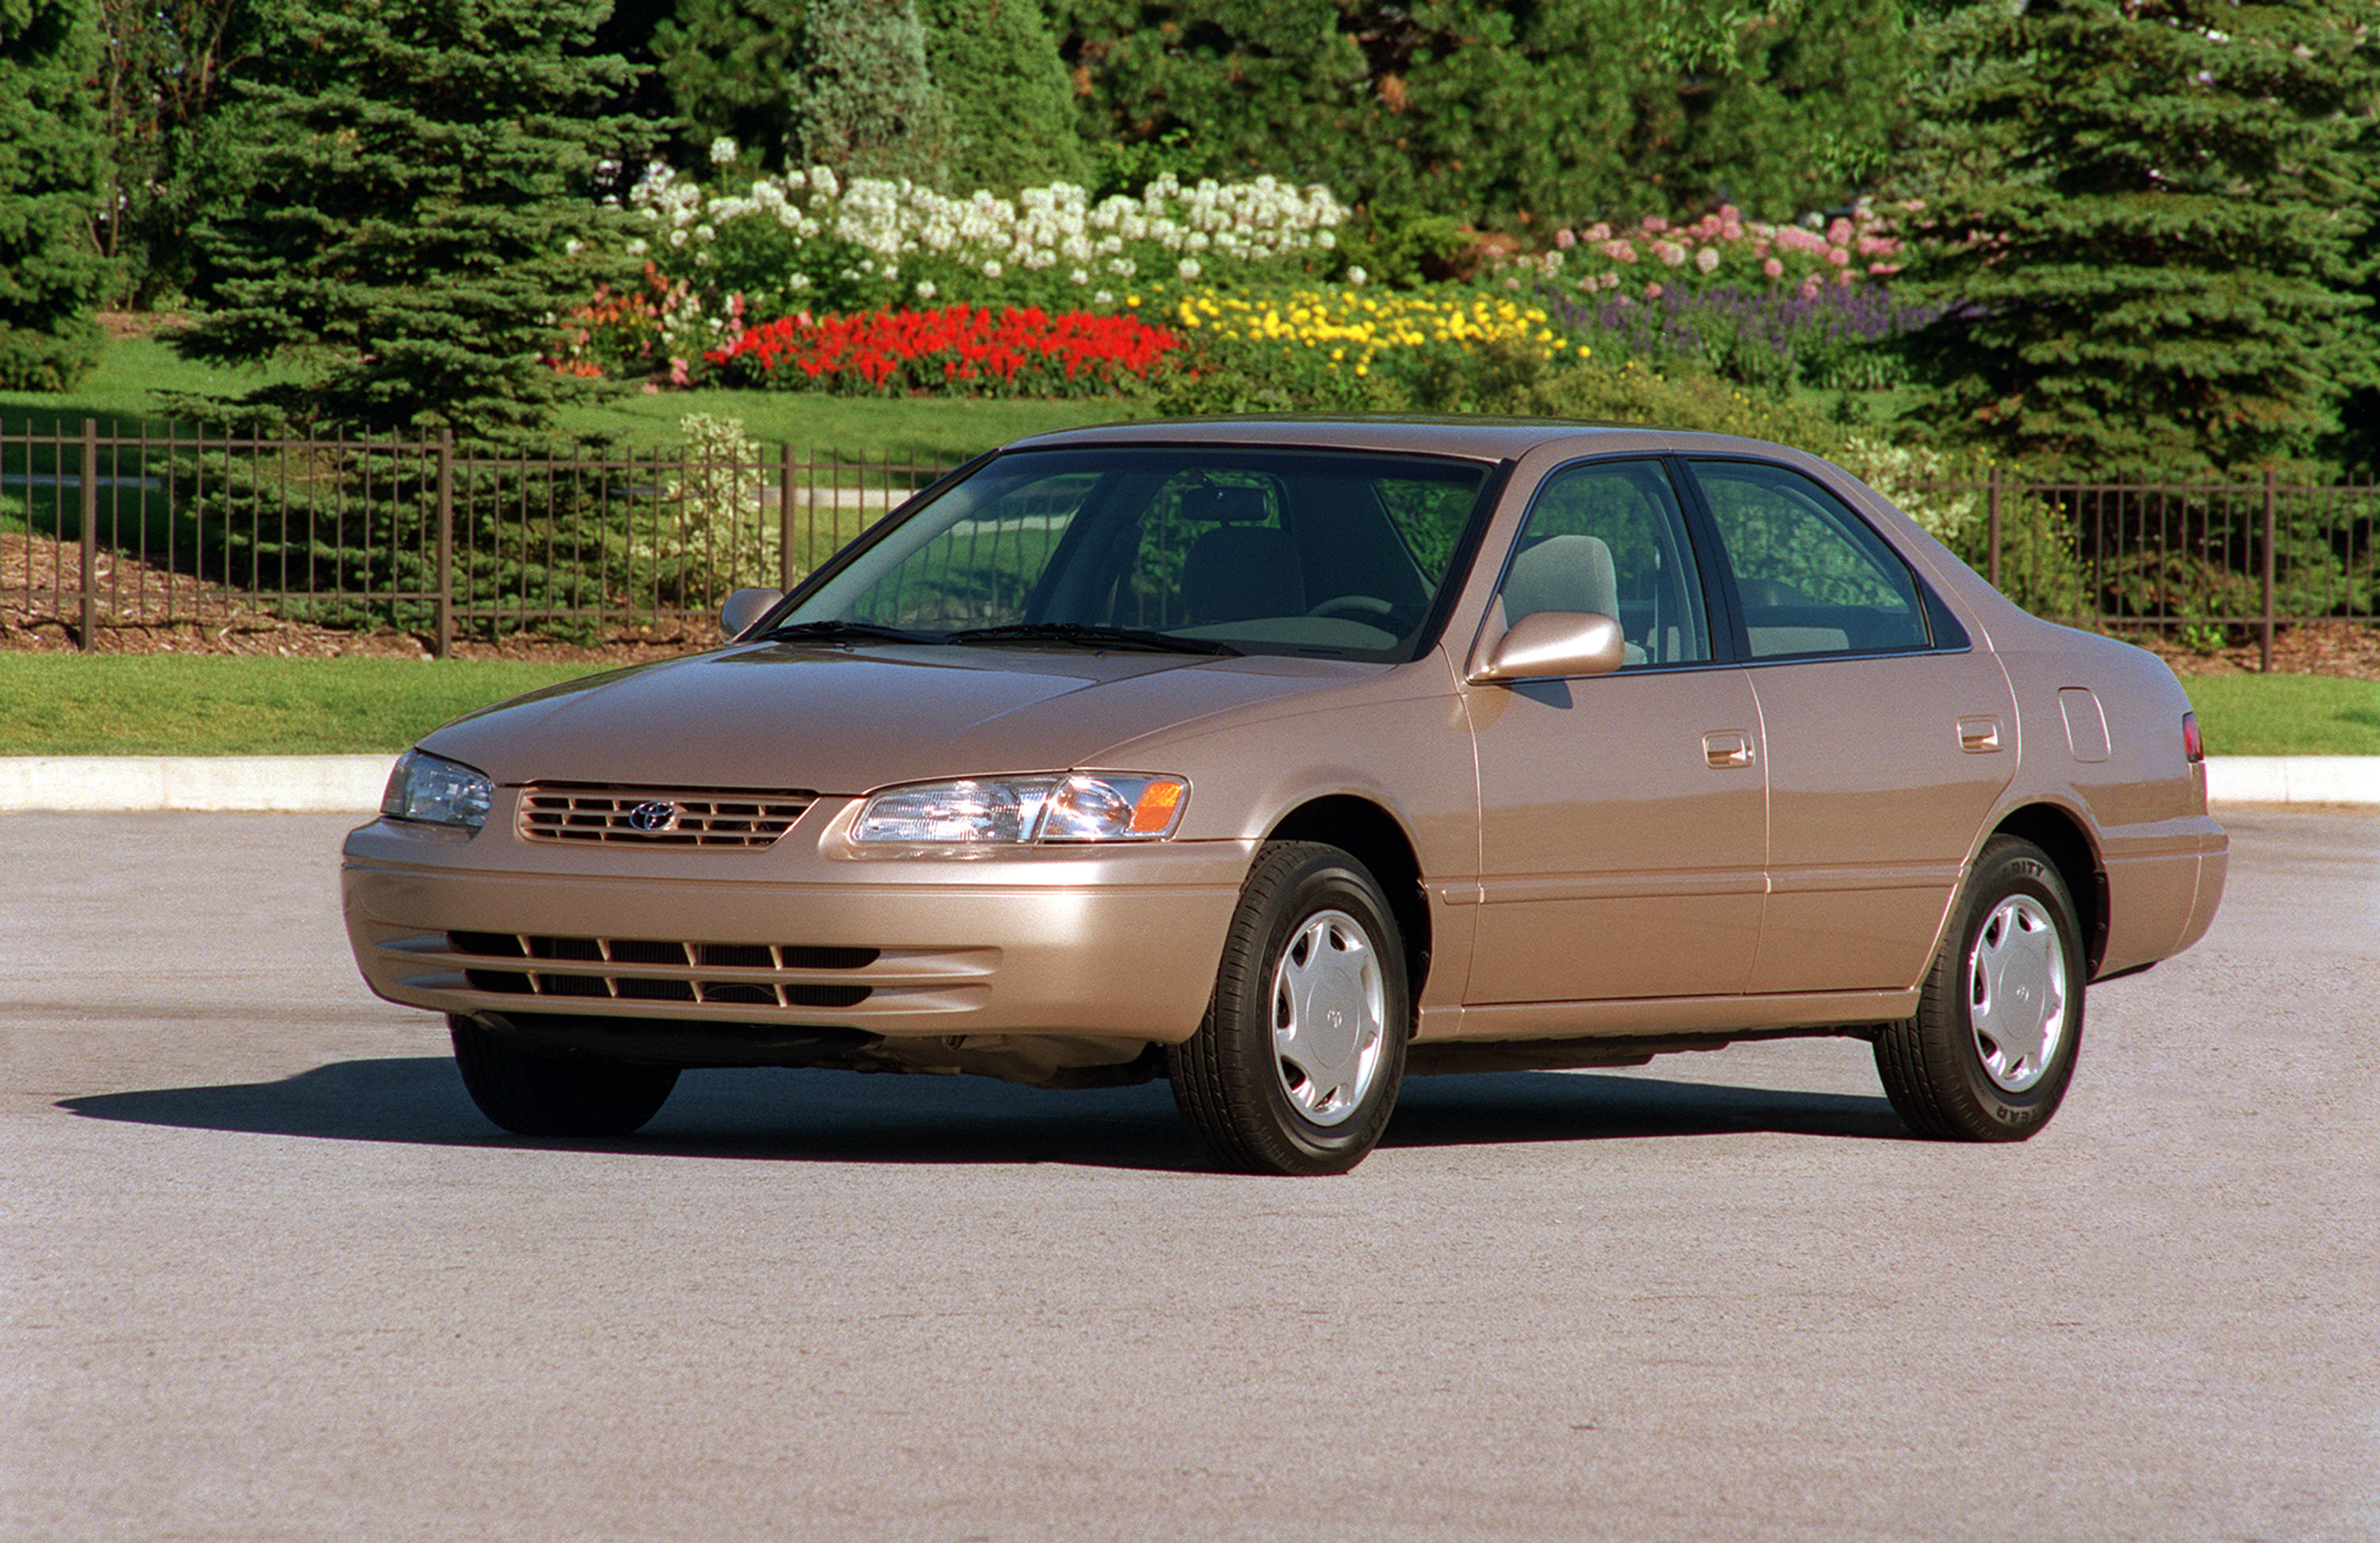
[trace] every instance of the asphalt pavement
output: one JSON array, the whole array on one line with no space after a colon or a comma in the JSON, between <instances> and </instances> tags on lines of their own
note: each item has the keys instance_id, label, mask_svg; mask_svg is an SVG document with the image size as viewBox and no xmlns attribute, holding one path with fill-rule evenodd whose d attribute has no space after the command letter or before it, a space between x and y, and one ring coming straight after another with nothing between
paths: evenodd
<instances>
[{"instance_id":1,"label":"asphalt pavement","mask_svg":"<svg viewBox=\"0 0 2380 1543\"><path fill-rule=\"evenodd\" d=\"M2380 1537L2380 816L2237 811L2232 890L2206 942L2149 974L2094 990L2075 1090L2047 1132L2021 1147L1930 1145L1903 1136L1858 1044L1795 1041L1670 1058L1639 1072L1446 1077L1411 1084L1383 1148L1340 1180L1255 1180L1201 1173L1163 1087L1046 1093L979 1081L777 1071L691 1073L647 1136L624 1143L521 1142L492 1130L467 1102L433 1018L371 1000L349 962L336 916L334 815L8 814L0 825L0 1539L2338 1539Z\"/></svg>"}]
</instances>

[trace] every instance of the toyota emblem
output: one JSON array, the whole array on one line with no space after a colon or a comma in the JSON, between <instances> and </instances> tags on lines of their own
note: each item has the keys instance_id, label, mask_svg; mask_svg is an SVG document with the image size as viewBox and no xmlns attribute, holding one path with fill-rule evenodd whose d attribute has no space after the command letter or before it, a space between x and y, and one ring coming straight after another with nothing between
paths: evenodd
<instances>
[{"instance_id":1,"label":"toyota emblem","mask_svg":"<svg viewBox=\"0 0 2380 1543\"><path fill-rule=\"evenodd\" d=\"M628 812L627 822L632 829L644 833L658 833L669 831L675 825L680 811L674 803L664 800L649 800L637 805Z\"/></svg>"}]
</instances>

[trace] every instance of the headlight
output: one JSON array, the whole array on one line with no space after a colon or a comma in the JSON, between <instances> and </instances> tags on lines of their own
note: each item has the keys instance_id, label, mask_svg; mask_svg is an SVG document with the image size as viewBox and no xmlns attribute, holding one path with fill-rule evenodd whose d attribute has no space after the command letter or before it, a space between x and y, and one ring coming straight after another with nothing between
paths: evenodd
<instances>
[{"instance_id":1,"label":"headlight","mask_svg":"<svg viewBox=\"0 0 2380 1543\"><path fill-rule=\"evenodd\" d=\"M476 831L484 825L492 802L492 784L487 776L472 769L416 749L403 755L394 768L381 805L382 813L389 818L461 827Z\"/></svg>"},{"instance_id":2,"label":"headlight","mask_svg":"<svg viewBox=\"0 0 2380 1543\"><path fill-rule=\"evenodd\" d=\"M939 845L1108 842L1160 839L1173 833L1185 803L1186 784L1178 777L1080 772L1073 774L972 779L914 785L883 792L868 800L854 826L853 839L858 843Z\"/></svg>"}]
</instances>

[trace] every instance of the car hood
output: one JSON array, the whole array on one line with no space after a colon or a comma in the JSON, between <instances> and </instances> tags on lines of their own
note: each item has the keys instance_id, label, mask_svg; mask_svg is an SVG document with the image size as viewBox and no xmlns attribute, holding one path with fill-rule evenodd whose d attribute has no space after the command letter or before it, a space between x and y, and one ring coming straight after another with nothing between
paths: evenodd
<instances>
[{"instance_id":1,"label":"car hood","mask_svg":"<svg viewBox=\"0 0 2380 1543\"><path fill-rule=\"evenodd\" d=\"M945 777L1096 765L1105 748L1238 709L1377 676L1386 666L1325 661L994 648L769 644L736 648L564 684L470 714L424 738L423 748L483 771L502 784L568 781L627 785L804 789L823 794L856 794L892 784Z\"/></svg>"}]
</instances>

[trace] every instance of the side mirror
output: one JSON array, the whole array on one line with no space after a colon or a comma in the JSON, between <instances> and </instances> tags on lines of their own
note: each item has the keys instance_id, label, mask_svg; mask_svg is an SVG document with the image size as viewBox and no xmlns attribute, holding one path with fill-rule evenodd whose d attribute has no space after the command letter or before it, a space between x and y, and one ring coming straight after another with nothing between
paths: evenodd
<instances>
[{"instance_id":1,"label":"side mirror","mask_svg":"<svg viewBox=\"0 0 2380 1543\"><path fill-rule=\"evenodd\" d=\"M737 638L756 623L783 598L783 592L775 589L748 588L736 589L723 602L720 615L722 636L731 640Z\"/></svg>"},{"instance_id":2,"label":"side mirror","mask_svg":"<svg viewBox=\"0 0 2380 1543\"><path fill-rule=\"evenodd\" d=\"M1474 682L1505 682L1590 676L1616 671L1625 661L1625 639L1618 619L1603 614L1546 611L1525 615L1479 652L1468 676Z\"/></svg>"}]
</instances>

